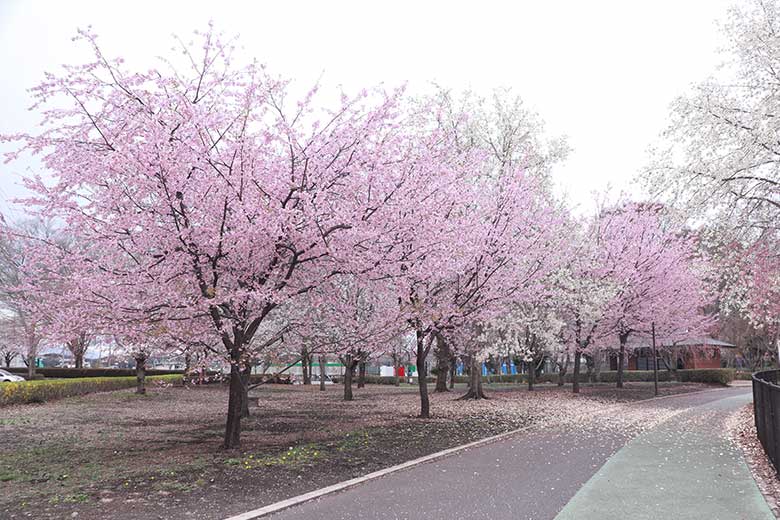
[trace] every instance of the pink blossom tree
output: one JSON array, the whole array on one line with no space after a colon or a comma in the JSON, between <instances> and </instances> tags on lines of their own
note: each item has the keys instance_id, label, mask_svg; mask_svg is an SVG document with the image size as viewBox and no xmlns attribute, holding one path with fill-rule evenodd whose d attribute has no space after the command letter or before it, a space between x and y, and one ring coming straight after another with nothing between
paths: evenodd
<instances>
[{"instance_id":1,"label":"pink blossom tree","mask_svg":"<svg viewBox=\"0 0 780 520\"><path fill-rule=\"evenodd\" d=\"M749 244L732 243L720 249L716 264L723 279L723 289L721 295L721 304L724 309L734 311L745 318L755 330L760 331L774 346L775 353L780 361L780 239L777 231L766 231L756 240Z\"/></svg>"},{"instance_id":2,"label":"pink blossom tree","mask_svg":"<svg viewBox=\"0 0 780 520\"><path fill-rule=\"evenodd\" d=\"M599 246L598 251L602 264L608 271L616 292L608 303L608 330L613 331L619 342L617 361L617 387L622 389L627 345L634 334L649 336L651 323L655 322L660 330L685 334L689 338L703 334L711 324L711 319L703 313L708 302L703 279L704 269L697 267L697 245L693 236L671 228L663 219L664 209L662 205L629 203L603 210L597 221Z\"/></svg>"},{"instance_id":3,"label":"pink blossom tree","mask_svg":"<svg viewBox=\"0 0 780 520\"><path fill-rule=\"evenodd\" d=\"M4 335L9 344L8 356L11 352L11 347L22 356L28 368L28 379L34 378L39 346L50 331L46 330L48 315L36 312L37 304L36 295L30 291L25 274L36 268L40 261L31 247L42 241L57 246L63 243L62 236L54 228L49 220L32 218L18 223L3 222L0 231L0 306L2 306Z\"/></svg>"},{"instance_id":4,"label":"pink blossom tree","mask_svg":"<svg viewBox=\"0 0 780 520\"><path fill-rule=\"evenodd\" d=\"M425 255L412 258L403 267L399 297L407 320L416 335L416 363L420 379L421 417L429 417L430 411L427 384L423 377L427 357L434 343L429 336L443 333L446 338L453 329L466 328L478 331L480 322L501 311L510 303L524 301L540 290L543 278L561 262L562 236L558 231L560 216L536 181L517 171L507 171L496 177L487 175L483 168L483 177L461 184L459 196L447 204L437 204L426 217L436 233L430 237L415 235L407 237L412 249L423 248ZM476 359L478 354L475 350L470 357Z\"/></svg>"},{"instance_id":5,"label":"pink blossom tree","mask_svg":"<svg viewBox=\"0 0 780 520\"><path fill-rule=\"evenodd\" d=\"M302 99L290 102L286 82L274 78L254 63L239 69L232 64L232 46L211 30L200 36L200 48L183 46L184 68L168 63L158 69L140 72L128 70L122 60L105 57L94 35L83 31L78 38L90 45L95 59L88 64L66 67L63 76L50 75L33 91L43 116L41 132L4 137L23 144L9 159L27 151L40 156L54 182L35 177L27 185L36 194L25 201L36 214L62 221L66 231L90 247L54 248L41 244L42 271L55 274L62 265L79 284L78 301L114 323L145 330L155 324L194 323L220 342L231 372L224 447L238 447L244 393L240 376L252 356L253 338L263 323L278 308L315 289L340 272L366 277L381 265L397 272L404 263L410 228L419 227L419 241L431 241L434 231L416 210L435 200L444 215L451 199L460 200L461 185L446 184L462 162L441 130L422 125L403 109L401 92L366 91L351 99L345 95L333 110L319 110L314 103L316 88ZM70 100L70 108L46 107L52 97ZM450 241L439 249L439 257L456 248Z\"/></svg>"}]
</instances>

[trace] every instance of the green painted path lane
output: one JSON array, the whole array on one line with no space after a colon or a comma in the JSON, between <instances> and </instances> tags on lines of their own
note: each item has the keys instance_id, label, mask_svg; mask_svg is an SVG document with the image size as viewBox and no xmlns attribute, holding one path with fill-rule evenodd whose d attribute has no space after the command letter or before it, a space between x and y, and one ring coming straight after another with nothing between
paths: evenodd
<instances>
[{"instance_id":1,"label":"green painted path lane","mask_svg":"<svg viewBox=\"0 0 780 520\"><path fill-rule=\"evenodd\" d=\"M556 520L668 519L683 520L771 520L775 518L760 492L738 448L728 439L725 422L728 416L737 409L752 400L752 395L746 393L690 408L629 442L609 459L604 465L575 495L557 516Z\"/></svg>"}]
</instances>

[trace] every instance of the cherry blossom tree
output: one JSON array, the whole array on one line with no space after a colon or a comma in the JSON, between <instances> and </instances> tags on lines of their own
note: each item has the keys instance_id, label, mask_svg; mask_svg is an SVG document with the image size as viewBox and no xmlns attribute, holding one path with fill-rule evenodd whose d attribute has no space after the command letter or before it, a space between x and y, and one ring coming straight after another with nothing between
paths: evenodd
<instances>
[{"instance_id":1,"label":"cherry blossom tree","mask_svg":"<svg viewBox=\"0 0 780 520\"><path fill-rule=\"evenodd\" d=\"M697 224L706 221L706 247L718 257L718 269L726 274L721 302L725 312L737 311L776 338L778 308L770 309L777 295L778 223L780 219L780 148L777 141L779 100L777 72L780 68L780 6L776 0L750 0L732 8L722 26L727 42L723 66L710 78L695 87L693 92L676 100L673 106L669 125L646 173L646 185L653 194L659 194L679 209L683 217Z\"/></svg>"},{"instance_id":2,"label":"cherry blossom tree","mask_svg":"<svg viewBox=\"0 0 780 520\"><path fill-rule=\"evenodd\" d=\"M487 175L463 184L459 190L460 198L451 198L462 206L437 204L425 219L435 230L434 241L415 235L406 238L413 247L425 249L424 257L411 258L404 266L403 278L398 282L403 310L416 337L416 364L420 378L421 418L430 415L427 386L423 376L427 357L435 342L430 339L431 334L444 333L445 339L451 331L488 318L512 301L522 301L538 290L543 279L559 262L561 235L557 232L560 216L536 181L516 171L502 173L498 178Z\"/></svg>"},{"instance_id":3,"label":"cherry blossom tree","mask_svg":"<svg viewBox=\"0 0 780 520\"><path fill-rule=\"evenodd\" d=\"M36 312L33 304L39 303L29 291L24 279L25 273L31 270L39 260L29 247L35 242L41 240L57 244L63 243L48 219L29 219L18 223L3 223L0 233L0 302L6 315L4 319L5 340L14 345L13 350L21 353L28 368L28 378L32 379L35 375L36 361L38 349L45 336L44 326L46 316Z\"/></svg>"},{"instance_id":4,"label":"cherry blossom tree","mask_svg":"<svg viewBox=\"0 0 780 520\"><path fill-rule=\"evenodd\" d=\"M722 28L728 41L726 62L720 73L697 86L691 95L680 97L673 105L670 123L648 172L647 181L651 191L664 193L688 212L697 215L715 215L737 229L776 229L780 216L780 150L776 137L780 129L777 116L780 109L780 95L777 89L777 72L780 68L780 11L776 0L751 0L733 8Z\"/></svg>"},{"instance_id":5,"label":"cherry blossom tree","mask_svg":"<svg viewBox=\"0 0 780 520\"><path fill-rule=\"evenodd\" d=\"M546 136L544 123L538 115L527 108L522 98L510 88L496 88L488 98L470 90L459 92L439 86L433 100L441 109L435 113L439 124L455 135L457 146L461 149L476 147L487 151L491 171L498 174L519 169L548 189L551 185L550 173L553 166L566 158L570 150L565 138L557 136Z\"/></svg>"},{"instance_id":6,"label":"cherry blossom tree","mask_svg":"<svg viewBox=\"0 0 780 520\"><path fill-rule=\"evenodd\" d=\"M544 292L538 294L536 299L525 304L508 306L506 312L489 321L484 325L482 341L493 354L500 358L505 355L508 363L511 358L521 361L528 367L528 389L533 390L537 372L546 358L554 359L560 344L560 335L564 324L557 315L554 306L552 294L546 287Z\"/></svg>"},{"instance_id":7,"label":"cherry blossom tree","mask_svg":"<svg viewBox=\"0 0 780 520\"><path fill-rule=\"evenodd\" d=\"M677 340L698 336L704 333L712 321L703 312L708 303L702 276L706 270L697 267L697 246L693 236L684 234L683 230L672 229L664 222L662 205L630 203L603 210L597 221L599 249L602 264L609 272L616 291L608 306L608 328L613 331L619 342L617 373L617 387L622 388L627 345L634 334L649 335L651 323L656 323L659 331L669 331L664 335L678 334Z\"/></svg>"},{"instance_id":8,"label":"cherry blossom tree","mask_svg":"<svg viewBox=\"0 0 780 520\"><path fill-rule=\"evenodd\" d=\"M4 343L0 345L0 361L4 364L6 368L10 368L13 361L22 354L21 353L18 348L10 338L6 335L4 335ZM0 325L0 330L5 330L4 324Z\"/></svg>"},{"instance_id":9,"label":"cherry blossom tree","mask_svg":"<svg viewBox=\"0 0 780 520\"><path fill-rule=\"evenodd\" d=\"M324 284L308 293L307 303L294 331L295 335L305 339L312 354L337 356L345 368L343 383L345 400L353 401L353 380L355 371L372 354L385 351L387 346L402 332L403 326L397 299L393 298L385 280L371 280L362 284L356 276L336 275Z\"/></svg>"},{"instance_id":10,"label":"cherry blossom tree","mask_svg":"<svg viewBox=\"0 0 780 520\"><path fill-rule=\"evenodd\" d=\"M777 232L771 234L767 232L757 241L747 246L739 243L733 243L728 247L721 247L716 264L723 279L723 288L721 299L721 305L725 311L735 312L744 317L755 331L760 331L773 345L776 354L780 360L780 241Z\"/></svg>"},{"instance_id":11,"label":"cherry blossom tree","mask_svg":"<svg viewBox=\"0 0 780 520\"><path fill-rule=\"evenodd\" d=\"M556 306L560 317L565 324L560 334L561 343L569 346L565 360L570 353L573 362L573 393L579 393L582 358L586 356L593 357L601 348L601 340L613 332L608 319L609 304L618 292L609 271L602 263L597 248L592 226L590 231L582 231L574 238L575 242L574 252L566 266L554 273L554 280L559 296Z\"/></svg>"},{"instance_id":12,"label":"cherry blossom tree","mask_svg":"<svg viewBox=\"0 0 780 520\"><path fill-rule=\"evenodd\" d=\"M143 72L130 71L121 60L104 56L93 33L81 32L79 38L91 47L95 59L88 64L66 67L63 76L50 75L33 91L43 116L41 132L4 137L23 144L9 159L26 152L40 155L54 182L31 178L27 186L36 194L25 201L34 213L56 219L86 247L41 248L41 260L51 274L63 266L79 284L79 305L94 306L96 312L128 327L160 323L170 330L177 321L206 331L222 344L231 372L224 446L238 447L243 393L241 375L252 355L252 340L260 326L279 307L317 288L339 272L363 276L380 266L397 272L403 262L410 229L419 228L419 241L430 242L433 230L414 210L436 200L443 214L464 186L451 184L453 170L465 171L466 165L442 130L420 124L403 109L402 92L365 91L355 97L342 96L339 105L329 111L316 108L316 88L297 102L289 99L286 82L270 76L256 63L238 69L232 62L232 45L211 29L200 36L200 47L182 46L185 66L167 61L161 68ZM52 97L71 100L69 108L47 106Z\"/></svg>"}]
</instances>

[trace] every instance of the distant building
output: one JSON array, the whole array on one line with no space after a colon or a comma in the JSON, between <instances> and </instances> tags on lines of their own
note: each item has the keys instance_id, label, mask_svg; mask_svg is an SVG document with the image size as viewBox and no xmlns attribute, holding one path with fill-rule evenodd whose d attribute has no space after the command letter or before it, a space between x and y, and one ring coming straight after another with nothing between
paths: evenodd
<instances>
[{"instance_id":1,"label":"distant building","mask_svg":"<svg viewBox=\"0 0 780 520\"><path fill-rule=\"evenodd\" d=\"M737 345L711 338L694 338L667 345L659 345L659 369L666 369L666 363L670 362L675 366L667 367L674 369L698 369L721 368L722 364L721 357L721 349L735 349ZM653 370L652 347L640 347L629 352L626 366L626 370ZM610 359L610 370L617 370L618 360L617 354L611 354Z\"/></svg>"}]
</instances>

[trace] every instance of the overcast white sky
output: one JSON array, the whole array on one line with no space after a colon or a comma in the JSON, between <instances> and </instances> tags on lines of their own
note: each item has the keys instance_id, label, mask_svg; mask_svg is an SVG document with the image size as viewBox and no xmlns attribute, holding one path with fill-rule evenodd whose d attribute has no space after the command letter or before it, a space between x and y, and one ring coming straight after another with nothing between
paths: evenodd
<instances>
[{"instance_id":1,"label":"overcast white sky","mask_svg":"<svg viewBox=\"0 0 780 520\"><path fill-rule=\"evenodd\" d=\"M108 54L124 56L131 64L149 68L170 49L172 32L187 38L193 29L204 29L210 19L225 33L238 33L246 53L267 64L271 71L309 85L323 73L324 85L342 85L349 91L380 83L391 86L406 82L417 91L432 83L488 93L493 87L512 87L546 121L549 134L566 134L574 153L554 173L558 188L584 209L590 206L592 192L611 185L614 190L630 190L630 182L646 161L645 151L665 125L668 104L693 83L711 74L720 59L716 51L721 42L714 20L723 18L732 0L581 1L463 2L274 1L270 2L139 0L128 2L72 0L63 1L0 0L0 134L32 130L39 118L26 110L31 102L26 90L41 80L44 71L58 71L59 64L83 61L83 46L70 41L77 28L92 24ZM0 207L6 208L5 200L21 194L17 176L35 163L0 165Z\"/></svg>"}]
</instances>

